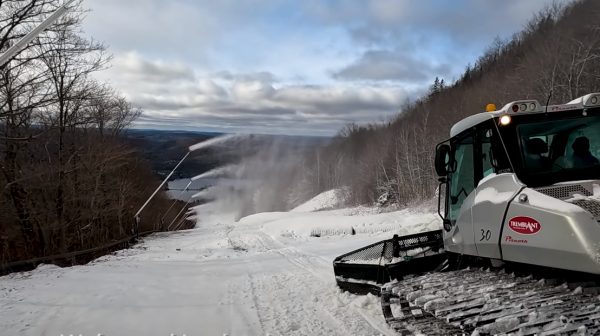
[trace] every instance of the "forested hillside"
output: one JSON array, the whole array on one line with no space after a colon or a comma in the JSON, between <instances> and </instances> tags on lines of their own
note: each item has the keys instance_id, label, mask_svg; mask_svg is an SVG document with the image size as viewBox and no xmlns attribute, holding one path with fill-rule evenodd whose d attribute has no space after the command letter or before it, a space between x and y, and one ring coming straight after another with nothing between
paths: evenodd
<instances>
[{"instance_id":1,"label":"forested hillside","mask_svg":"<svg viewBox=\"0 0 600 336\"><path fill-rule=\"evenodd\" d=\"M375 202L404 204L431 198L435 193L437 182L432 163L436 144L449 137L450 126L466 116L485 111L486 104L493 103L500 107L513 100L535 98L545 105L549 98L549 104L562 104L587 93L600 91L600 2L595 0L581 0L564 7L556 5L537 14L522 31L506 41L495 40L474 65L468 66L460 78L448 84L436 78L426 96L399 108L401 113L390 123L364 126L350 125L339 133L329 146L318 151L311 160L313 168L306 172L305 179L312 193L348 185L351 203Z\"/></svg>"},{"instance_id":2,"label":"forested hillside","mask_svg":"<svg viewBox=\"0 0 600 336\"><path fill-rule=\"evenodd\" d=\"M80 1L75 1L68 14L37 38L0 70L0 193L0 265L11 261L81 250L102 245L132 235L134 228L133 215L158 182L150 170L121 139L121 134L140 113L122 96L103 83L97 81L90 75L106 66L110 58L106 53L103 45L82 36L80 25L84 13L80 8ZM24 1L0 1L0 50L5 51L63 3L57 0ZM159 198L143 215L141 230L155 229L157 214L169 206L167 200Z\"/></svg>"}]
</instances>

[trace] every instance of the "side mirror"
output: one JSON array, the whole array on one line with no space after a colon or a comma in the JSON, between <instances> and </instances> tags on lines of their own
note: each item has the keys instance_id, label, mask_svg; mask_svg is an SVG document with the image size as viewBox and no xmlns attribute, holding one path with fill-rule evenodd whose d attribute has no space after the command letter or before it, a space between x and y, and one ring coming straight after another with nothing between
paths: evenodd
<instances>
[{"instance_id":1,"label":"side mirror","mask_svg":"<svg viewBox=\"0 0 600 336\"><path fill-rule=\"evenodd\" d=\"M442 177L448 175L448 169L450 162L450 146L447 144L441 144L436 148L435 165L435 169L438 176Z\"/></svg>"}]
</instances>

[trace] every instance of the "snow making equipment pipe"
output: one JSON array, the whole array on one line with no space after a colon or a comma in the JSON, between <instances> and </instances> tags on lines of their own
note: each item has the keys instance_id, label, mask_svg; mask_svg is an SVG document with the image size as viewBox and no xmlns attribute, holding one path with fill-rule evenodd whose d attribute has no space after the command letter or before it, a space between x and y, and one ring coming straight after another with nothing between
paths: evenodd
<instances>
[{"instance_id":1,"label":"snow making equipment pipe","mask_svg":"<svg viewBox=\"0 0 600 336\"><path fill-rule=\"evenodd\" d=\"M177 169L190 154L192 152L188 150L188 151L175 167L173 169L151 195L140 208L136 213L134 216L135 222L135 228L134 228L136 236L137 236L139 232L139 228L140 216L141 213L149 203L162 188Z\"/></svg>"},{"instance_id":2,"label":"snow making equipment pipe","mask_svg":"<svg viewBox=\"0 0 600 336\"><path fill-rule=\"evenodd\" d=\"M134 232L136 236L139 234L139 229L140 215L141 213L149 203L161 189L177 169L190 154L191 152L209 147L217 144L223 142L227 141L234 138L239 135L225 135L201 142L194 145L188 147L188 151L184 156L168 175L139 209L134 216L135 221L135 225Z\"/></svg>"},{"instance_id":3,"label":"snow making equipment pipe","mask_svg":"<svg viewBox=\"0 0 600 336\"><path fill-rule=\"evenodd\" d=\"M9 61L21 51L34 39L41 33L65 14L69 10L68 6L75 0L67 0L67 1L35 28L24 36L16 43L9 48L4 54L0 55L0 68L5 66Z\"/></svg>"},{"instance_id":4,"label":"snow making equipment pipe","mask_svg":"<svg viewBox=\"0 0 600 336\"><path fill-rule=\"evenodd\" d=\"M174 199L170 206L160 219L161 224L161 226L163 222L167 215L175 205L176 204L178 199L176 198L174 198ZM179 194L179 197L183 196L184 194L188 189L192 183L193 181L191 178L190 180L186 186L187 187L183 188Z\"/></svg>"}]
</instances>

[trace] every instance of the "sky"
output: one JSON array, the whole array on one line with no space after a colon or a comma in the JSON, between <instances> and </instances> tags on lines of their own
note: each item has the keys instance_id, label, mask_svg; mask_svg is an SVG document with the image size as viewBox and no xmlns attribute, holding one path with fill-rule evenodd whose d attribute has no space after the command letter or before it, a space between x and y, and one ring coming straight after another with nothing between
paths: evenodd
<instances>
[{"instance_id":1,"label":"sky","mask_svg":"<svg viewBox=\"0 0 600 336\"><path fill-rule=\"evenodd\" d=\"M107 81L144 112L134 126L140 128L209 131L232 133L254 133L331 136L350 123L363 124L389 121L400 112L404 103L422 97L437 76L450 84L491 45L496 38L507 39L521 30L533 15L553 3L565 3L571 0L358 0L168 0L83 0L83 6L90 10L83 24L84 33L105 44L113 57L110 67L95 75L101 80Z\"/></svg>"}]
</instances>

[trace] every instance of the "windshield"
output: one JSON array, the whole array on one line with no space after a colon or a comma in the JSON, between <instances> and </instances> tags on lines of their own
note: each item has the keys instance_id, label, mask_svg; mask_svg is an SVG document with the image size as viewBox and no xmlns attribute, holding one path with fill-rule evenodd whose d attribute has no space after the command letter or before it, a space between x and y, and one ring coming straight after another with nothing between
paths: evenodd
<instances>
[{"instance_id":1,"label":"windshield","mask_svg":"<svg viewBox=\"0 0 600 336\"><path fill-rule=\"evenodd\" d=\"M519 176L525 183L529 182L536 185L550 184L558 182L580 179L598 178L598 168L600 168L600 115L595 115L573 118L574 113L568 118L559 118L544 116L547 120L540 122L539 117L520 121L516 123L516 132L520 157L517 172ZM518 153L513 152L513 157Z\"/></svg>"}]
</instances>

